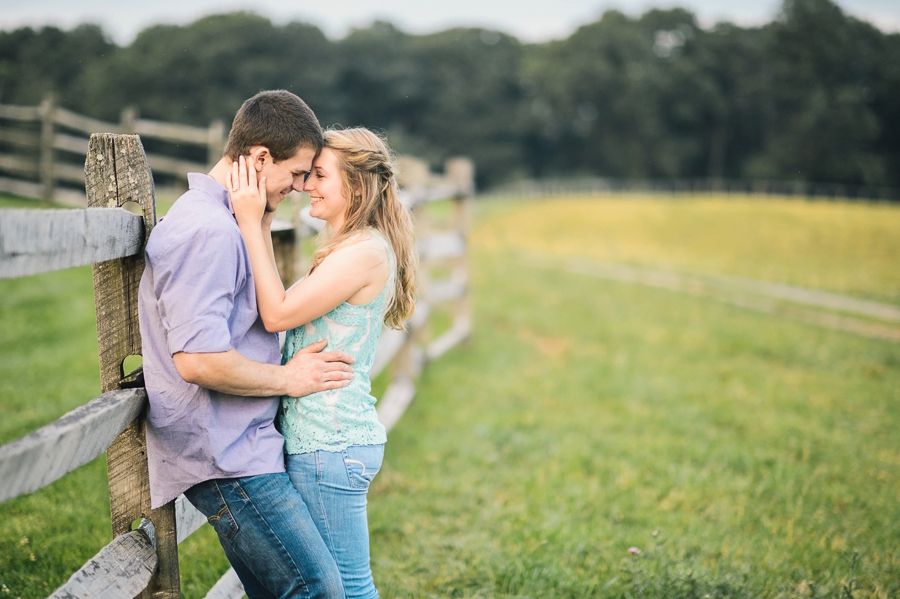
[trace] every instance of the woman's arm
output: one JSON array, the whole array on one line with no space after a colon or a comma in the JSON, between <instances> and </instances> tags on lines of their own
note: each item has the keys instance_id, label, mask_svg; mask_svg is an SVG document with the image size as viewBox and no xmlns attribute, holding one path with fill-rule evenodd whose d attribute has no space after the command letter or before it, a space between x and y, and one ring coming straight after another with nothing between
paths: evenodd
<instances>
[{"instance_id":1,"label":"woman's arm","mask_svg":"<svg viewBox=\"0 0 900 599\"><path fill-rule=\"evenodd\" d=\"M306 323L327 313L351 297L362 288L372 283L386 257L370 244L358 243L335 250L307 277L295 285L286 293L271 257L270 241L265 238L271 228L263 224L265 209L265 178L256 182L256 168L242 157L232 172L232 179L239 181L238 190L230 191L235 214L249 253L256 291L258 308L267 331L283 331Z\"/></svg>"}]
</instances>

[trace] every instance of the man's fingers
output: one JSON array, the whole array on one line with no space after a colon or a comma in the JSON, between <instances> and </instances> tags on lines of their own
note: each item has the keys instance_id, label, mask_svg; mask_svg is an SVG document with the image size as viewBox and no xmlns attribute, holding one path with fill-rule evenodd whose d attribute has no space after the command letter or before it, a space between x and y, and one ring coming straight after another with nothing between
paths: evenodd
<instances>
[{"instance_id":1,"label":"man's fingers","mask_svg":"<svg viewBox=\"0 0 900 599\"><path fill-rule=\"evenodd\" d=\"M321 340L310 344L299 350L297 353L316 353L320 352L324 349L327 344L327 340Z\"/></svg>"},{"instance_id":2,"label":"man's fingers","mask_svg":"<svg viewBox=\"0 0 900 599\"><path fill-rule=\"evenodd\" d=\"M322 367L322 372L329 373L334 372L354 373L353 367L346 363L342 362L325 362Z\"/></svg>"},{"instance_id":3,"label":"man's fingers","mask_svg":"<svg viewBox=\"0 0 900 599\"><path fill-rule=\"evenodd\" d=\"M344 352L340 351L331 351L323 354L323 359L328 362L339 362L349 364L355 363L355 358L348 354Z\"/></svg>"},{"instance_id":4,"label":"man's fingers","mask_svg":"<svg viewBox=\"0 0 900 599\"><path fill-rule=\"evenodd\" d=\"M341 381L331 381L323 384L323 390L328 390L342 388L348 386L351 382L348 380L343 380Z\"/></svg>"},{"instance_id":5,"label":"man's fingers","mask_svg":"<svg viewBox=\"0 0 900 599\"><path fill-rule=\"evenodd\" d=\"M353 378L353 371L348 367L345 369L338 369L324 370L322 376L323 380L348 380Z\"/></svg>"}]
</instances>

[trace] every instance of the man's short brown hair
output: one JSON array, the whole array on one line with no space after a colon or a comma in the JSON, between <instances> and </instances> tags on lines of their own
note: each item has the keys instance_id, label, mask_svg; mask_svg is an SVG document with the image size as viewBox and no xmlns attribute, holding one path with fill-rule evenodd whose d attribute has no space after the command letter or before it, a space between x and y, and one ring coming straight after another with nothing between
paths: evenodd
<instances>
[{"instance_id":1,"label":"man's short brown hair","mask_svg":"<svg viewBox=\"0 0 900 599\"><path fill-rule=\"evenodd\" d=\"M244 102L235 116L225 149L225 155L236 161L240 155L248 155L253 146L263 146L267 148L273 160L277 162L289 159L302 147L320 151L324 144L323 131L314 113L303 100L296 95L286 90L271 90L260 92Z\"/></svg>"}]
</instances>

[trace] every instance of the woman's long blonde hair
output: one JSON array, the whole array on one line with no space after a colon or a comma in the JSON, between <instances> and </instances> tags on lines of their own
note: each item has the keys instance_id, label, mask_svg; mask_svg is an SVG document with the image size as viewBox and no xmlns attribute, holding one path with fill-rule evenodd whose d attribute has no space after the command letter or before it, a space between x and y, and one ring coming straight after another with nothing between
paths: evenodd
<instances>
[{"instance_id":1,"label":"woman's long blonde hair","mask_svg":"<svg viewBox=\"0 0 900 599\"><path fill-rule=\"evenodd\" d=\"M396 273L391 301L385 313L384 322L393 329L402 329L406 320L414 311L417 282L418 258L412 219L398 197L397 171L390 149L382 138L366 128L331 129L324 132L325 146L334 150L338 158L344 189L348 204L344 226L338 235L333 235L328 227L322 232L323 243L313 256L310 273L333 251L341 244L368 227L374 228L382 234L391 246L396 260Z\"/></svg>"}]
</instances>

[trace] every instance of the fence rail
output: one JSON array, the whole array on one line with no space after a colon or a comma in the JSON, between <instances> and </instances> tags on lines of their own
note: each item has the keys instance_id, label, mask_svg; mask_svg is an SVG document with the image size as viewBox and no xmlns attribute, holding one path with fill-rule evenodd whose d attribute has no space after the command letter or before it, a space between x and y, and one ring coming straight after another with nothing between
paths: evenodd
<instances>
[{"instance_id":1,"label":"fence rail","mask_svg":"<svg viewBox=\"0 0 900 599\"><path fill-rule=\"evenodd\" d=\"M137 288L143 268L142 246L157 220L150 166L137 135L92 134L84 169L88 208L77 210L0 210L0 278L10 278L93 263L102 395L15 442L0 446L0 502L40 489L106 451L113 539L50 597L171 598L181 597L177 546L207 521L183 496L160 509L150 509L144 414L147 399L140 370L126 374L122 370L125 358L142 353L137 317ZM414 214L419 232L425 293L405 331L386 330L378 343L372 378L390 367L390 382L378 405L379 420L390 430L415 395L415 381L426 361L437 357L470 334L466 282L466 229L472 185L472 163L459 159L448 163L445 177L434 177L403 193L402 199ZM293 283L301 269L300 240L322 224L297 210L294 225L281 224L272 228L279 270L286 282ZM434 234L426 205L433 200L451 198L454 208L450 230ZM454 314L453 327L437 339L429 338L428 316L433 305L449 302ZM228 570L207 595L209 599L239 598L244 592L233 570ZM431 281L430 272L438 264L450 265L450 279ZM24 107L0 106L0 115L32 116ZM136 203L142 215L136 215L121 208L127 201Z\"/></svg>"},{"instance_id":2,"label":"fence rail","mask_svg":"<svg viewBox=\"0 0 900 599\"><path fill-rule=\"evenodd\" d=\"M77 187L85 184L83 164L76 163L87 153L90 133L98 131L141 135L146 140L166 142L190 149L196 154L206 153L206 163L190 162L179 156L151 153L146 158L156 175L164 175L167 183L158 182L157 189L172 193L186 187L186 172L205 171L221 157L227 132L223 122L215 121L205 128L172 123L140 119L134 107L123 110L117 124L78 114L58 106L53 96L49 94L38 107L0 105L0 143L8 147L0 149L0 192L80 207L86 205L86 196Z\"/></svg>"}]
</instances>

